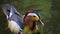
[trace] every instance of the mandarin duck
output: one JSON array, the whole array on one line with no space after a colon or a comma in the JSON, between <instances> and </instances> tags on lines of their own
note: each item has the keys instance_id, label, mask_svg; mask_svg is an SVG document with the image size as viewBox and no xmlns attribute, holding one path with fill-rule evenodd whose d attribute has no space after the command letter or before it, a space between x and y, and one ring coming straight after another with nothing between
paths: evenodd
<instances>
[{"instance_id":1,"label":"mandarin duck","mask_svg":"<svg viewBox=\"0 0 60 34\"><path fill-rule=\"evenodd\" d=\"M19 13L14 7L9 4L4 4L3 6L2 4L2 9L7 18L8 23L8 27L12 33L13 32L15 34L22 34L22 31L24 27L23 24L23 20L24 16Z\"/></svg>"},{"instance_id":2,"label":"mandarin duck","mask_svg":"<svg viewBox=\"0 0 60 34\"><path fill-rule=\"evenodd\" d=\"M28 10L26 14L25 15L24 19L23 20L24 26L24 30L27 30L23 32L25 33L23 34L40 34L38 27L38 26L35 24L39 22L39 23L43 25L45 24L41 21L39 13L37 10ZM33 32L34 30L34 33L31 33L31 30Z\"/></svg>"}]
</instances>

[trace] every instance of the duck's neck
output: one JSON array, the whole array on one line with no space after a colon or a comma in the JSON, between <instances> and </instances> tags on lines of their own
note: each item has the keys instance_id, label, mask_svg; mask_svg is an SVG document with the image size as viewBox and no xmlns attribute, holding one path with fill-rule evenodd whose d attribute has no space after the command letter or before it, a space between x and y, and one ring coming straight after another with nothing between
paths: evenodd
<instances>
[{"instance_id":1,"label":"duck's neck","mask_svg":"<svg viewBox=\"0 0 60 34\"><path fill-rule=\"evenodd\" d=\"M33 21L30 27L31 31L32 30L34 29L36 25L35 21Z\"/></svg>"}]
</instances>

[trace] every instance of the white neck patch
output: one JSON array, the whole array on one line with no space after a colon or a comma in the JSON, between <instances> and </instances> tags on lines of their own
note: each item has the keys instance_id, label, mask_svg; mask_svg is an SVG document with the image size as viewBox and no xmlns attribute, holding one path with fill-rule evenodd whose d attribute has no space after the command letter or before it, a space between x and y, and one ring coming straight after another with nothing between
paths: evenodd
<instances>
[{"instance_id":1,"label":"white neck patch","mask_svg":"<svg viewBox=\"0 0 60 34\"><path fill-rule=\"evenodd\" d=\"M33 13L30 13L26 16L37 16L35 17L39 18L37 14Z\"/></svg>"}]
</instances>

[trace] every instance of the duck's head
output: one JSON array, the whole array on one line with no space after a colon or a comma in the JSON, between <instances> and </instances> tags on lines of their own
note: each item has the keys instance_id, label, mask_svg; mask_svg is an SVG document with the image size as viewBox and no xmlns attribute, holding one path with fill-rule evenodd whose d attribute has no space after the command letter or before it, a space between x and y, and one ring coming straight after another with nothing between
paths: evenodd
<instances>
[{"instance_id":1,"label":"duck's head","mask_svg":"<svg viewBox=\"0 0 60 34\"><path fill-rule=\"evenodd\" d=\"M45 24L41 21L40 16L38 10L28 10L28 11L25 16L25 17L29 17L32 21L38 22L43 25Z\"/></svg>"}]
</instances>

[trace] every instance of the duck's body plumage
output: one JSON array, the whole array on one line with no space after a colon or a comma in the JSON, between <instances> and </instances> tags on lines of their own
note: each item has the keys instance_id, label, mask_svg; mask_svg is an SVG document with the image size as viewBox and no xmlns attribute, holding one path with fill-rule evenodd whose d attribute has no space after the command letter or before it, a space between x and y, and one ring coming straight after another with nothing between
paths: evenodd
<instances>
[{"instance_id":1,"label":"duck's body plumage","mask_svg":"<svg viewBox=\"0 0 60 34\"><path fill-rule=\"evenodd\" d=\"M8 24L8 28L12 31L10 32L14 32L14 34L20 34L18 33L22 34L21 31L22 31L24 27L23 24L23 20L24 16L19 14L19 12L17 12L17 11L14 7L9 5L10 4L6 4L2 6L3 11L7 18Z\"/></svg>"}]
</instances>

